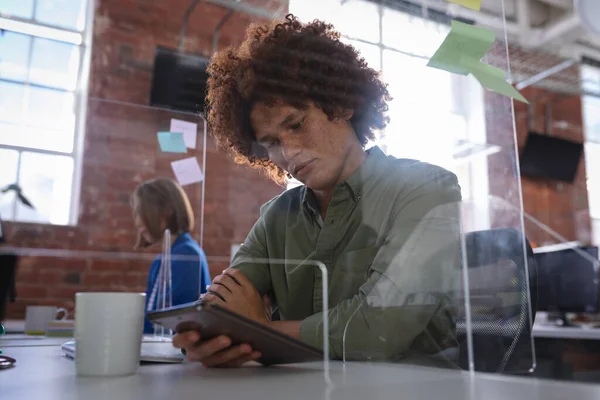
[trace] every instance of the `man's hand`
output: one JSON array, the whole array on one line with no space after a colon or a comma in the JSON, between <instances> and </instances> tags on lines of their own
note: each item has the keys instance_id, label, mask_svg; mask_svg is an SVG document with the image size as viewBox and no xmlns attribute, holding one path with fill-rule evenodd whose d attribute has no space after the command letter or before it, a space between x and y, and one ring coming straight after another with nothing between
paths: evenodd
<instances>
[{"instance_id":1,"label":"man's hand","mask_svg":"<svg viewBox=\"0 0 600 400\"><path fill-rule=\"evenodd\" d=\"M207 287L207 293L202 295L201 299L224 307L234 312L260 323L267 325L271 322L265 310L265 303L254 286L241 271L229 268L213 280L212 284Z\"/></svg>"},{"instance_id":2,"label":"man's hand","mask_svg":"<svg viewBox=\"0 0 600 400\"><path fill-rule=\"evenodd\" d=\"M261 353L256 351L252 351L252 348L246 344L231 346L231 341L227 336L222 336L206 341L202 341L199 333L195 329L177 334L173 338L173 345L177 348L184 349L188 360L201 362L205 367L238 367L248 362L257 360L261 357Z\"/></svg>"},{"instance_id":3,"label":"man's hand","mask_svg":"<svg viewBox=\"0 0 600 400\"><path fill-rule=\"evenodd\" d=\"M251 346L247 344L231 346L231 339L226 336L222 336L202 342L198 328L183 322L177 329L179 333L173 337L173 345L177 348L184 350L188 360L201 362L205 367L238 367L250 361L256 361L261 357L261 353L253 350ZM271 303L265 303L251 282L240 271L233 269L227 269L213 280L212 284L207 287L208 293L202 295L201 299L221 306L260 323L267 324L271 321L266 309Z\"/></svg>"}]
</instances>

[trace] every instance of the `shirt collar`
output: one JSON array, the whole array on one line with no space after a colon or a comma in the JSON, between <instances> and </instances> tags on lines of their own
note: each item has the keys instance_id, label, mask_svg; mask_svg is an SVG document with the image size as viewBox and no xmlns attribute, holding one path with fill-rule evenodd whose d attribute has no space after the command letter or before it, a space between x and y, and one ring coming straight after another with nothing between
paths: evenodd
<instances>
[{"instance_id":1,"label":"shirt collar","mask_svg":"<svg viewBox=\"0 0 600 400\"><path fill-rule=\"evenodd\" d=\"M334 190L334 196L341 190L349 189L355 202L360 201L363 195L364 189L366 184L372 181L380 170L381 161L386 159L386 155L378 146L374 146L366 151L367 156L362 165L349 177L343 182L338 185ZM303 207L313 215L319 214L319 208L317 200L312 190L304 186L303 188L302 203Z\"/></svg>"}]
</instances>

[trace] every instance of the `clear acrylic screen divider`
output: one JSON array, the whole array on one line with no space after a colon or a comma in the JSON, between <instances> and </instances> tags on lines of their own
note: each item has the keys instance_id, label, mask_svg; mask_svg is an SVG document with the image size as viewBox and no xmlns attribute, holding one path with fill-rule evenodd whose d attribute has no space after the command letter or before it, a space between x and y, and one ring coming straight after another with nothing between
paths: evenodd
<instances>
[{"instance_id":1,"label":"clear acrylic screen divider","mask_svg":"<svg viewBox=\"0 0 600 400\"><path fill-rule=\"evenodd\" d=\"M577 325L584 326L598 324L598 319L594 315L600 311L600 266L598 246L590 245L588 240L570 240L552 229L541 221L528 213L524 212L523 216L531 252L529 265L532 309L537 326L572 326ZM493 196L490 200L491 210L512 208L504 199ZM582 320L573 319L576 314L582 315Z\"/></svg>"},{"instance_id":2,"label":"clear acrylic screen divider","mask_svg":"<svg viewBox=\"0 0 600 400\"><path fill-rule=\"evenodd\" d=\"M35 208L18 204L16 215L20 221L30 223L14 223L10 220L16 216L11 213L3 214L3 226L7 241L0 249L1 254L15 254L18 258L16 282L16 301L9 304L9 318L23 319L28 305L53 305L74 310L74 297L77 292L120 292L124 291L145 292L152 263L157 262L169 266L177 261L197 261L196 265L200 266L200 256L183 256L179 254L169 254L177 239L174 235L147 248L133 251L139 228L135 225L132 199L135 188L143 182L159 178L168 178L180 183L190 202L195 228L190 232L191 238L202 246L204 219L204 204L206 157L206 123L198 113L181 111L90 97L86 99L86 118L79 124L85 131L85 135L76 135L74 146L74 174L61 177L61 181L41 187L38 183L44 178L42 165L36 171L20 175L18 183ZM167 149L161 146L159 132L171 132L174 120L196 124L196 130L185 131L186 149L172 141L167 141ZM182 181L173 168L173 162L194 158L201 174L195 174L191 180ZM162 288L157 288L157 305L167 306L173 299L168 286L168 267L164 279L160 279ZM57 215L72 214L73 225L52 225ZM57 199L68 192L71 203ZM198 293L204 289L198 281Z\"/></svg>"},{"instance_id":3,"label":"clear acrylic screen divider","mask_svg":"<svg viewBox=\"0 0 600 400\"><path fill-rule=\"evenodd\" d=\"M320 286L320 296L322 300L322 310L312 310L311 315L320 313L322 317L316 327L315 335L310 338L300 338L309 344L323 352L323 364L324 380L327 385L332 385L330 374L330 356L331 352L330 345L329 310L329 292L330 272L325 264L317 260L304 260L284 259L262 258L252 257L244 255L245 248L242 246L231 267L239 269L243 272L250 273L259 269L269 269L265 273L272 277L280 267L282 271L278 273L280 277L287 277L291 275L303 274L311 274L319 284L315 289ZM283 307L289 308L291 302L296 301L287 295L284 288L279 287L267 295L277 308L271 310L271 316L276 315L280 312L282 316L285 311ZM278 296L280 304L276 303Z\"/></svg>"},{"instance_id":4,"label":"clear acrylic screen divider","mask_svg":"<svg viewBox=\"0 0 600 400\"><path fill-rule=\"evenodd\" d=\"M461 351L466 357L466 364L469 370L483 372L529 374L537 367L532 331L535 313L536 287L535 263L531 246L522 228L523 213L520 207L515 206L504 200L496 202L494 196L489 196L488 201L470 200L463 201L461 208L463 226L461 240L463 283L465 288L464 315L457 324L458 335L465 334L468 340L462 344L466 351ZM474 217L489 214L489 225L484 230Z\"/></svg>"},{"instance_id":5,"label":"clear acrylic screen divider","mask_svg":"<svg viewBox=\"0 0 600 400\"><path fill-rule=\"evenodd\" d=\"M173 295L172 290L171 251L171 234L169 229L166 229L163 238L163 248L160 261L159 270L154 284L150 292L149 298L147 302L147 312L163 310L172 306L172 299ZM154 332L154 337L172 337L173 331L166 329L161 325L153 324ZM197 256L199 275L200 277L202 272L201 261ZM175 256L178 262L179 258ZM191 260L184 260L188 262ZM199 280L199 286L201 284Z\"/></svg>"},{"instance_id":6,"label":"clear acrylic screen divider","mask_svg":"<svg viewBox=\"0 0 600 400\"><path fill-rule=\"evenodd\" d=\"M460 202L449 202L419 215L414 203L410 206L409 214L394 221L384 242L376 246L377 252L368 269L368 280L359 289L353 305L354 310L348 315L347 322L341 326L340 337L332 337L332 341L341 339L343 352L342 356L345 361L364 361L399 362L453 368L459 368L459 357L455 334L457 316L461 305L459 298L464 298L461 281L460 222ZM369 204L363 204L363 213L368 213ZM365 267L348 265L344 268L356 268ZM370 220L364 220L362 224L369 225Z\"/></svg>"}]
</instances>

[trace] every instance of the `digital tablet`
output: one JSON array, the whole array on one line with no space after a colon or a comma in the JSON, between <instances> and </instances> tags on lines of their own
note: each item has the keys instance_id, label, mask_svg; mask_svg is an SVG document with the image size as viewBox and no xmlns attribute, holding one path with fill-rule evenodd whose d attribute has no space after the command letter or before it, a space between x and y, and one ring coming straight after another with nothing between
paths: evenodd
<instances>
[{"instance_id":1,"label":"digital tablet","mask_svg":"<svg viewBox=\"0 0 600 400\"><path fill-rule=\"evenodd\" d=\"M201 301L199 301L148 313L148 320L178 333L193 330L198 331L203 341L223 335L228 336L232 341L233 345L248 343L254 350L261 352L262 357L257 361L264 365L285 364L323 360L323 354L321 350L272 329L217 305Z\"/></svg>"}]
</instances>

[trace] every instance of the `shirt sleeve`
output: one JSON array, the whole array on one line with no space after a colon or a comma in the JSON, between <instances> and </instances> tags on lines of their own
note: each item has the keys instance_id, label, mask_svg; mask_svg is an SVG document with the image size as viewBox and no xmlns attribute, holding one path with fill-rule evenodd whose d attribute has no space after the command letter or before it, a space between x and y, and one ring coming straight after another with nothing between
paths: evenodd
<instances>
[{"instance_id":1,"label":"shirt sleeve","mask_svg":"<svg viewBox=\"0 0 600 400\"><path fill-rule=\"evenodd\" d=\"M271 290L271 278L268 260L267 241L267 236L265 224L265 217L264 213L270 203L267 203L261 207L260 217L253 227L242 245L235 255L230 267L240 270L251 282L262 296L268 294Z\"/></svg>"},{"instance_id":2,"label":"shirt sleeve","mask_svg":"<svg viewBox=\"0 0 600 400\"><path fill-rule=\"evenodd\" d=\"M346 360L385 359L401 358L417 338L425 332L432 319L444 312L447 297L456 287L457 257L459 253L460 222L459 217L460 189L455 175L445 171L435 175L410 189L407 194L396 199L388 236L382 246L377 252L364 283L353 298L344 301L328 311L330 357L340 359L345 355ZM319 312L301 321L300 334L302 340L316 347L323 348L323 312ZM452 330L450 318L445 317L445 329ZM437 332L427 332L435 339Z\"/></svg>"}]
</instances>

